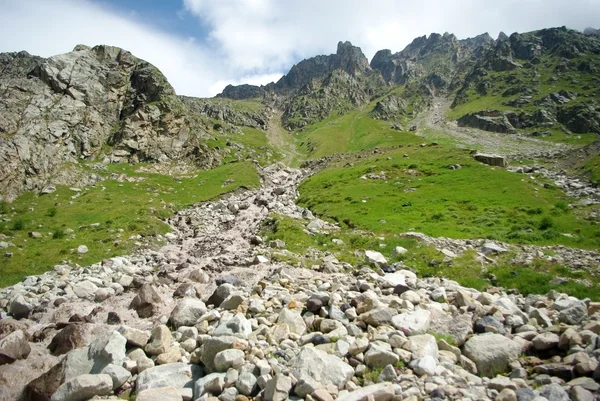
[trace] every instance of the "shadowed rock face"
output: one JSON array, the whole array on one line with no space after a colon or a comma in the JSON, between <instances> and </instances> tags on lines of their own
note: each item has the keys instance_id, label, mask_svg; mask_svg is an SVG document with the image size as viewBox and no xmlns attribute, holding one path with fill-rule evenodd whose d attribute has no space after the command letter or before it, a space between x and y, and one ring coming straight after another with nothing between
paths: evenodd
<instances>
[{"instance_id":1,"label":"shadowed rock face","mask_svg":"<svg viewBox=\"0 0 600 401\"><path fill-rule=\"evenodd\" d=\"M191 141L182 103L164 76L152 65L119 48L107 46L88 47L79 45L72 52L45 59L24 52L0 54L0 195L10 200L23 190L39 189L63 163L96 157L102 153L111 161L160 161L181 159L192 153L197 146Z\"/></svg>"}]
</instances>

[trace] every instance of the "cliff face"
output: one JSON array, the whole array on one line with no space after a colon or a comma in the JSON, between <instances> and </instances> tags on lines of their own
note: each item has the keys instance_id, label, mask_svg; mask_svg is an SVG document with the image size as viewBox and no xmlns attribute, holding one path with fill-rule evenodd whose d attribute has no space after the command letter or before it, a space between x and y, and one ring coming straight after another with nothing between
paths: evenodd
<instances>
[{"instance_id":1,"label":"cliff face","mask_svg":"<svg viewBox=\"0 0 600 401\"><path fill-rule=\"evenodd\" d=\"M198 156L203 153L191 136L182 103L164 76L152 65L119 48L104 46L89 47L77 46L72 52L45 59L24 52L0 54L0 184L2 196L9 200L23 190L39 189L63 163L102 156L112 161L165 161Z\"/></svg>"}]
</instances>

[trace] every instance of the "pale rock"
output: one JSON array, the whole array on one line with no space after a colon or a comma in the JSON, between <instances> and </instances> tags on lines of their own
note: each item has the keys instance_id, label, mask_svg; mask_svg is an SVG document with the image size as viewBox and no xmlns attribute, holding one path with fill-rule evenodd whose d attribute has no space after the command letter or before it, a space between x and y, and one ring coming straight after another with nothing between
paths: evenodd
<instances>
[{"instance_id":1,"label":"pale rock","mask_svg":"<svg viewBox=\"0 0 600 401\"><path fill-rule=\"evenodd\" d=\"M427 310L421 309L417 309L411 312L399 314L392 318L392 324L396 329L404 331L406 335L410 336L424 334L429 330L431 319L431 313Z\"/></svg>"},{"instance_id":2,"label":"pale rock","mask_svg":"<svg viewBox=\"0 0 600 401\"><path fill-rule=\"evenodd\" d=\"M376 265L386 265L388 264L387 259L379 252L370 250L366 250L368 251L365 251L365 259L368 263Z\"/></svg>"},{"instance_id":3,"label":"pale rock","mask_svg":"<svg viewBox=\"0 0 600 401\"><path fill-rule=\"evenodd\" d=\"M228 349L217 353L215 357L214 362L215 367L218 372L226 372L230 368L236 369L241 366L244 362L244 351L237 349Z\"/></svg>"},{"instance_id":4,"label":"pale rock","mask_svg":"<svg viewBox=\"0 0 600 401\"><path fill-rule=\"evenodd\" d=\"M138 393L135 399L137 401L182 401L181 392L177 388L170 386L166 387L158 388L152 388L144 390Z\"/></svg>"},{"instance_id":5,"label":"pale rock","mask_svg":"<svg viewBox=\"0 0 600 401\"><path fill-rule=\"evenodd\" d=\"M152 388L159 388L172 386L176 388L192 387L194 382L202 374L202 369L198 366L179 362L163 365L150 368L145 370L137 376L136 383L136 388L138 392Z\"/></svg>"},{"instance_id":6,"label":"pale rock","mask_svg":"<svg viewBox=\"0 0 600 401\"><path fill-rule=\"evenodd\" d=\"M206 305L201 300L194 298L183 298L178 301L177 304L171 313L170 318L171 323L177 328L181 326L194 326L207 310Z\"/></svg>"},{"instance_id":7,"label":"pale rock","mask_svg":"<svg viewBox=\"0 0 600 401\"><path fill-rule=\"evenodd\" d=\"M305 333L307 328L305 323L299 311L286 308L283 308L278 316L277 323L282 324L287 324L291 332L300 336Z\"/></svg>"},{"instance_id":8,"label":"pale rock","mask_svg":"<svg viewBox=\"0 0 600 401\"><path fill-rule=\"evenodd\" d=\"M521 352L521 347L517 343L510 339L499 334L489 333L473 336L465 343L463 352L465 356L471 360L476 364L478 373L483 376L491 377L506 370L511 362L516 361Z\"/></svg>"},{"instance_id":9,"label":"pale rock","mask_svg":"<svg viewBox=\"0 0 600 401\"><path fill-rule=\"evenodd\" d=\"M73 378L73 379L62 384L51 397L50 401L67 401L86 400L96 396L104 396L110 394L113 388L113 382L110 376L105 374L84 374Z\"/></svg>"},{"instance_id":10,"label":"pale rock","mask_svg":"<svg viewBox=\"0 0 600 401\"><path fill-rule=\"evenodd\" d=\"M290 391L292 387L292 380L287 376L281 374L277 374L266 383L264 394L264 401L284 401L288 399Z\"/></svg>"}]
</instances>

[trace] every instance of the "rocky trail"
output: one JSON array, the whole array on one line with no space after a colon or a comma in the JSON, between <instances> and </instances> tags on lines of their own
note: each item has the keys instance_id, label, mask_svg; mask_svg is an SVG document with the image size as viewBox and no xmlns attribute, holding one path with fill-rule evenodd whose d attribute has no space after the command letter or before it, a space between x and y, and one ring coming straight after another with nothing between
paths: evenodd
<instances>
[{"instance_id":1,"label":"rocky trail","mask_svg":"<svg viewBox=\"0 0 600 401\"><path fill-rule=\"evenodd\" d=\"M290 169L278 163L261 170L263 186L258 190L244 190L178 213L170 222L173 228L163 248L115 258L82 269L59 265L49 272L0 291L0 347L0 400L54 400L117 399L118 395L137 394L137 400L215 400L227 401L304 399L321 401L402 400L593 400L598 394L600 342L600 304L555 293L525 297L494 288L483 293L440 278L419 279L402 264L388 266L382 255L374 251L365 252L365 261L377 269L363 268L348 275L336 258L326 257L318 272L270 262L270 249L286 247L280 243L265 244L257 233L264 219L272 212L306 220L307 231L334 229L295 204L298 183L311 172L307 169ZM480 252L502 252L502 244L484 245ZM439 246L452 247L452 243L440 241Z\"/></svg>"},{"instance_id":2,"label":"rocky trail","mask_svg":"<svg viewBox=\"0 0 600 401\"><path fill-rule=\"evenodd\" d=\"M424 129L429 130L437 136L445 137L460 147L471 147L487 153L497 153L514 158L548 158L572 148L567 145L550 142L518 134L506 134L490 132L468 127L459 127L456 121L446 120L445 113L450 108L451 100L443 97L433 97L431 107L417 116L413 123L418 127L417 134L423 136L428 136Z\"/></svg>"}]
</instances>

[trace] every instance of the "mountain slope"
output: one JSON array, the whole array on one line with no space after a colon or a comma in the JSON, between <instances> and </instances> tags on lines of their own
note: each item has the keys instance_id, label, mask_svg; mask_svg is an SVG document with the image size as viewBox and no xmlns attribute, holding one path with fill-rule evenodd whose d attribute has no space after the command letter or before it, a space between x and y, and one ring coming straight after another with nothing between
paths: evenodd
<instances>
[{"instance_id":1,"label":"mountain slope","mask_svg":"<svg viewBox=\"0 0 600 401\"><path fill-rule=\"evenodd\" d=\"M63 163L96 158L102 155L112 162L163 161L190 158L201 164L207 150L191 135L183 105L166 79L155 67L124 50L107 46L77 46L73 52L44 59L32 56L24 52L4 54L0 57L1 68L0 77L0 184L3 196L10 200L23 190L40 189Z\"/></svg>"}]
</instances>

